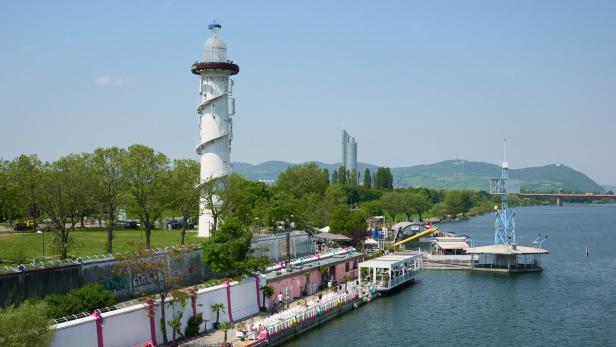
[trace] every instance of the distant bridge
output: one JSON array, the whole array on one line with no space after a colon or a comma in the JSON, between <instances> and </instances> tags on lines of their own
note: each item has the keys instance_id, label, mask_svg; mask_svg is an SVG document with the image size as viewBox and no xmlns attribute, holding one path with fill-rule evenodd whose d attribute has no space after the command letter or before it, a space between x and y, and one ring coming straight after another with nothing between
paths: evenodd
<instances>
[{"instance_id":1,"label":"distant bridge","mask_svg":"<svg viewBox=\"0 0 616 347\"><path fill-rule=\"evenodd\" d=\"M562 206L563 202L563 199L611 199L616 200L616 195L606 194L571 194L549 193L518 193L516 195L522 198L550 199L556 199L556 206Z\"/></svg>"}]
</instances>

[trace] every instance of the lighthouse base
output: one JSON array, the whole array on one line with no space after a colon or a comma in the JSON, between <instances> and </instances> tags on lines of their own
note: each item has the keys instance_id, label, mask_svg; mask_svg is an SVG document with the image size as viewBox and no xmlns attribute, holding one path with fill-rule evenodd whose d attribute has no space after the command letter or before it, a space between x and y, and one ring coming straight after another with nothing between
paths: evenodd
<instances>
[{"instance_id":1,"label":"lighthouse base","mask_svg":"<svg viewBox=\"0 0 616 347\"><path fill-rule=\"evenodd\" d=\"M211 235L211 231L213 230L214 226L214 220L210 212L209 211L205 211L202 215L199 216L198 231L198 237L210 237Z\"/></svg>"}]
</instances>

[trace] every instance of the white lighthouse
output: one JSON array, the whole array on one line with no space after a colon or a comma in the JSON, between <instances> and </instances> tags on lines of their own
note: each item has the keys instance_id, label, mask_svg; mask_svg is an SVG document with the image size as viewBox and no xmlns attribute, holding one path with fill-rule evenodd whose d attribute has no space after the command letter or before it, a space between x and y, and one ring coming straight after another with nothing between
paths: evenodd
<instances>
[{"instance_id":1,"label":"white lighthouse","mask_svg":"<svg viewBox=\"0 0 616 347\"><path fill-rule=\"evenodd\" d=\"M200 76L200 102L197 108L200 140L196 148L197 154L201 156L200 161L201 166L200 175L202 181L208 181L224 177L230 174L231 170L230 156L232 133L232 120L230 116L234 114L234 99L231 99L233 82L229 76L239 73L239 66L228 60L226 46L223 40L217 36L217 32L221 29L221 25L214 22L207 27L213 34L205 43L203 60L194 63L191 68L192 73ZM203 203L200 207L200 213L198 226L198 237L209 237L213 226L213 219L211 211L206 209Z\"/></svg>"}]
</instances>

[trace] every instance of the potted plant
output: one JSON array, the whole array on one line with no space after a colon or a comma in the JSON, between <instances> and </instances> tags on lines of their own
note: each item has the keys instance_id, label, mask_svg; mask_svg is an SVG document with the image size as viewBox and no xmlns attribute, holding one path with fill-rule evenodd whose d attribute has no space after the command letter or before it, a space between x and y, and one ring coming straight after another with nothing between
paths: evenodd
<instances>
[{"instance_id":1,"label":"potted plant","mask_svg":"<svg viewBox=\"0 0 616 347\"><path fill-rule=\"evenodd\" d=\"M352 278L349 274L345 274L341 277L341 281L345 282L344 283L344 290L347 291L347 286L348 282L352 280Z\"/></svg>"},{"instance_id":2,"label":"potted plant","mask_svg":"<svg viewBox=\"0 0 616 347\"><path fill-rule=\"evenodd\" d=\"M266 303L265 305L265 300L266 296L269 300L273 295L274 293L274 288L271 286L267 285L263 287L263 304L261 310L262 312L266 312L267 310Z\"/></svg>"},{"instance_id":3,"label":"potted plant","mask_svg":"<svg viewBox=\"0 0 616 347\"><path fill-rule=\"evenodd\" d=\"M305 283L303 291L303 296L308 296L308 288L310 281L310 274L311 273L307 272L303 275L305 275Z\"/></svg>"},{"instance_id":4,"label":"potted plant","mask_svg":"<svg viewBox=\"0 0 616 347\"><path fill-rule=\"evenodd\" d=\"M216 303L211 306L212 311L215 311L216 313L216 321L213 325L216 330L219 326L219 317L221 310L224 314L225 312L225 305L222 303Z\"/></svg>"}]
</instances>

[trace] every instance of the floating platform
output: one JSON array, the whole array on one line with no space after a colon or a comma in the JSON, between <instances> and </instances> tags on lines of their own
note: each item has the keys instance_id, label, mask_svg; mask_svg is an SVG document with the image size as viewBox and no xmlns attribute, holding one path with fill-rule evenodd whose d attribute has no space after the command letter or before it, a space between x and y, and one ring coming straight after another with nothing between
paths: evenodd
<instances>
[{"instance_id":1,"label":"floating platform","mask_svg":"<svg viewBox=\"0 0 616 347\"><path fill-rule=\"evenodd\" d=\"M422 270L423 266L423 254L418 252L396 252L366 261L359 264L359 277L360 285L374 285L377 291L382 293L388 292L413 282L418 272Z\"/></svg>"},{"instance_id":2,"label":"floating platform","mask_svg":"<svg viewBox=\"0 0 616 347\"><path fill-rule=\"evenodd\" d=\"M476 271L501 272L511 273L530 272L540 272L544 270L541 261L541 255L550 253L546 250L541 248L535 247L520 246L514 243L510 244L501 244L486 246L470 248L466 250L466 254L476 254L480 257L471 263L471 270Z\"/></svg>"}]
</instances>

